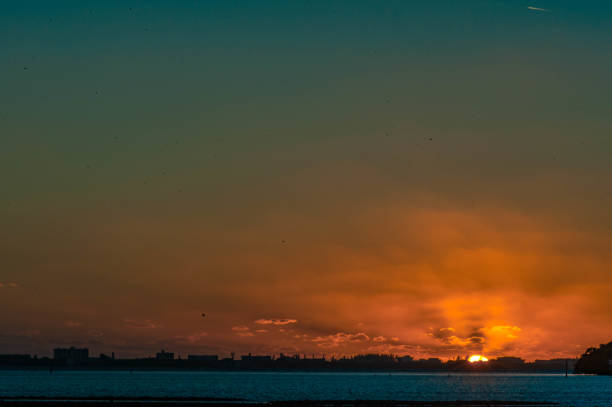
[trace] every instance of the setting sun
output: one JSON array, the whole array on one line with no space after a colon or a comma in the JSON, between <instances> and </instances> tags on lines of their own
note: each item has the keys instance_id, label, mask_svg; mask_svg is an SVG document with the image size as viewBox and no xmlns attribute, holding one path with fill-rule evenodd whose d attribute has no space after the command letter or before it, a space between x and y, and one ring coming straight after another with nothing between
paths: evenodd
<instances>
[{"instance_id":1,"label":"setting sun","mask_svg":"<svg viewBox=\"0 0 612 407\"><path fill-rule=\"evenodd\" d=\"M489 359L481 355L471 355L468 360L470 363L481 362L487 362L488 360Z\"/></svg>"}]
</instances>

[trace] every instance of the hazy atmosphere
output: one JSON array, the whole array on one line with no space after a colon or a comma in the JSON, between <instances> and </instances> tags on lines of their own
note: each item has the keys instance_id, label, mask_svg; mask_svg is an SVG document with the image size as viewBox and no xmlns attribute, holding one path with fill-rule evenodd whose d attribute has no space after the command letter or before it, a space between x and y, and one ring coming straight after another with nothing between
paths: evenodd
<instances>
[{"instance_id":1,"label":"hazy atmosphere","mask_svg":"<svg viewBox=\"0 0 612 407\"><path fill-rule=\"evenodd\" d=\"M87 346L95 354L114 351L121 357L150 355L163 348L184 355L191 353L301 353L332 356L369 352L447 358L472 354L519 356L528 359L579 356L587 347L610 341L612 334L612 51L612 5L606 1L533 0L361 1L4 1L0 6L0 344L3 352L49 355L54 346Z\"/></svg>"}]
</instances>

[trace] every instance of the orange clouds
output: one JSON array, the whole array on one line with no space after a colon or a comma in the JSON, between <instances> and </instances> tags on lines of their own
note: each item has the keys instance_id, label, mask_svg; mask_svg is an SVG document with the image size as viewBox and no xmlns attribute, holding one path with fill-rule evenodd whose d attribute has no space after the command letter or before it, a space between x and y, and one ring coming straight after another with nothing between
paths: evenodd
<instances>
[{"instance_id":1,"label":"orange clouds","mask_svg":"<svg viewBox=\"0 0 612 407\"><path fill-rule=\"evenodd\" d=\"M612 306L610 298L612 257L607 249L612 240L604 229L557 222L543 214L538 215L502 206L465 206L446 204L416 193L412 199L403 195L336 208L305 205L310 196L297 193L296 204L302 211L275 208L253 216L195 221L191 218L127 220L99 227L94 251L87 260L90 274L115 294L113 298L88 286L81 288L79 280L69 279L69 284L62 305L22 290L28 301L19 315L37 325L44 335L62 339L66 334L50 321L83 321L82 333L91 328L105 333L99 341L111 351L144 352L130 347L133 342L150 352L161 346L184 352L332 352L337 355L370 352L388 352L424 357L453 357L477 352L491 357L510 354L530 358L574 356L590 345L608 340ZM109 271L119 266L128 271L118 284ZM49 271L68 274L66 268L50 264ZM38 316L43 307L50 314L46 320ZM13 321L14 332L24 331L24 327ZM82 270L82 264L75 258L75 270ZM290 244L278 244L280 235ZM7 299L15 290L3 290ZM77 251L86 249L71 241ZM162 244L165 250L150 250ZM332 187L325 193L335 196Z\"/></svg>"},{"instance_id":2,"label":"orange clouds","mask_svg":"<svg viewBox=\"0 0 612 407\"><path fill-rule=\"evenodd\" d=\"M494 208L468 210L390 206L383 208L371 208L352 215L341 216L331 225L317 219L296 220L280 214L269 214L265 221L273 229L281 222L299 226L300 234L291 238L292 245L283 246L279 255L275 246L259 243L260 233L245 224L234 248L241 254L229 260L222 251L206 261L240 278L227 287L221 279L214 287L233 301L253 308L253 312L229 311L228 320L240 321L253 315L253 324L268 327L267 332L244 325L236 325L231 329L236 342L231 342L213 326L207 343L226 342L239 349L272 352L291 349L307 352L323 349L336 353L389 352L425 357L433 356L450 357L476 351L491 356L510 354L531 358L574 355L578 347L605 336L605 329L584 319L589 307L605 307L607 298L589 286L594 282L611 285L604 272L611 257L600 249L605 235L572 233L571 229L509 210ZM576 326L582 326L581 333L569 331L556 323L561 315ZM256 318L263 313L274 315L280 309L294 318ZM569 302L574 305L562 309L548 305ZM319 238L318 230L326 230L325 238ZM579 268L587 280L574 272Z\"/></svg>"},{"instance_id":3,"label":"orange clouds","mask_svg":"<svg viewBox=\"0 0 612 407\"><path fill-rule=\"evenodd\" d=\"M123 321L127 327L131 328L144 329L152 329L159 328L161 325L148 319L144 320L138 320L127 318L123 320Z\"/></svg>"},{"instance_id":4,"label":"orange clouds","mask_svg":"<svg viewBox=\"0 0 612 407\"><path fill-rule=\"evenodd\" d=\"M333 348L341 346L350 343L360 343L369 341L370 337L364 333L349 334L344 332L340 332L335 334L323 337L319 336L312 339L312 342L316 342L319 347L326 348Z\"/></svg>"},{"instance_id":5,"label":"orange clouds","mask_svg":"<svg viewBox=\"0 0 612 407\"><path fill-rule=\"evenodd\" d=\"M251 332L249 327L245 326L236 326L232 327L232 329L236 334L237 336L244 337L251 337L255 335L253 332Z\"/></svg>"},{"instance_id":6,"label":"orange clouds","mask_svg":"<svg viewBox=\"0 0 612 407\"><path fill-rule=\"evenodd\" d=\"M513 342L518 339L518 336L522 329L516 326L486 326L482 327L474 327L467 331L463 334L458 332L455 328L450 327L438 329L429 333L430 336L440 341L441 343L449 345L449 349L453 349L460 352L463 349L471 351L480 351L489 354L493 354L500 351L513 350Z\"/></svg>"},{"instance_id":7,"label":"orange clouds","mask_svg":"<svg viewBox=\"0 0 612 407\"><path fill-rule=\"evenodd\" d=\"M203 331L199 331L201 332L196 332L185 336L183 337L177 337L177 339L182 340L183 340L189 344L194 344L199 342L206 338L208 335L208 333Z\"/></svg>"},{"instance_id":8,"label":"orange clouds","mask_svg":"<svg viewBox=\"0 0 612 407\"><path fill-rule=\"evenodd\" d=\"M253 322L257 323L255 324L268 325L283 325L294 324L298 322L296 319L259 319Z\"/></svg>"}]
</instances>

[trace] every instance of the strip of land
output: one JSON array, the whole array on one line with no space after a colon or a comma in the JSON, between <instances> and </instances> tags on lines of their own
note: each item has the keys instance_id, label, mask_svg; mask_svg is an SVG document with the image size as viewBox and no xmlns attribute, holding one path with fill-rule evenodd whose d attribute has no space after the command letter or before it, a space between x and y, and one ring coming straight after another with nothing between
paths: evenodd
<instances>
[{"instance_id":1,"label":"strip of land","mask_svg":"<svg viewBox=\"0 0 612 407\"><path fill-rule=\"evenodd\" d=\"M373 407L553 407L558 403L548 402L535 402L488 400L459 401L409 401L387 400L309 400L287 401L275 401L259 403L247 400L236 399L198 398L193 397L171 398L140 397L136 398L126 397L27 397L0 397L0 407L107 407L111 406L116 407L201 407L205 405L209 407L234 407L238 404L242 407Z\"/></svg>"}]
</instances>

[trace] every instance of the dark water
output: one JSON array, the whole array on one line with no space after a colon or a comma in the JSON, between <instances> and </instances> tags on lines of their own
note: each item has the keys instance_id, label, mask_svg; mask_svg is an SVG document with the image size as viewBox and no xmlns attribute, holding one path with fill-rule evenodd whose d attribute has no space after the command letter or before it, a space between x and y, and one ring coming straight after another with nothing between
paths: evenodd
<instances>
[{"instance_id":1,"label":"dark water","mask_svg":"<svg viewBox=\"0 0 612 407\"><path fill-rule=\"evenodd\" d=\"M0 396L12 396L177 396L240 398L256 401L312 399L383 399L406 400L492 400L547 401L557 402L565 406L612 407L612 377L581 376L514 374L451 374L373 373L295 373L197 372L101 371L56 371L51 374L45 371L0 371Z\"/></svg>"}]
</instances>

